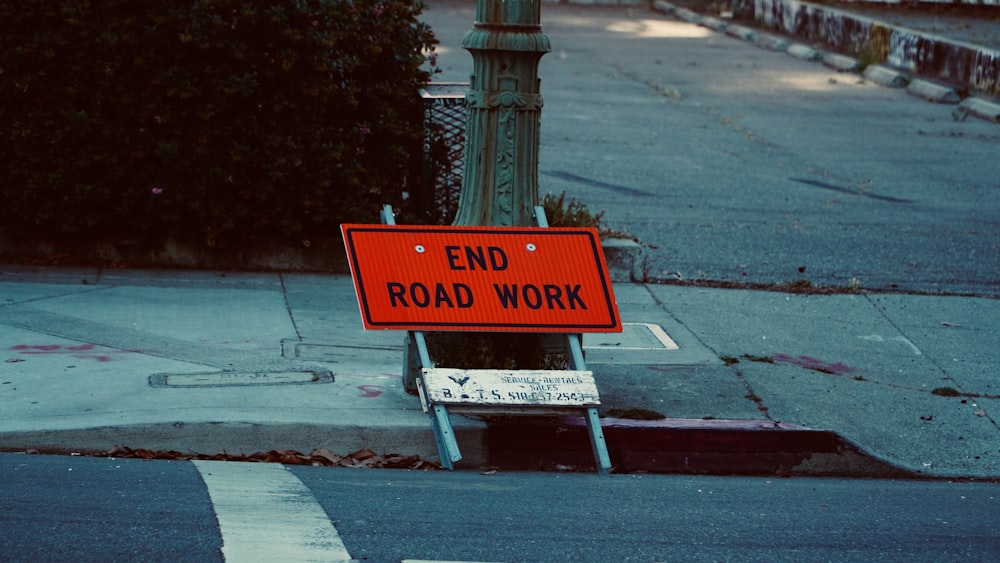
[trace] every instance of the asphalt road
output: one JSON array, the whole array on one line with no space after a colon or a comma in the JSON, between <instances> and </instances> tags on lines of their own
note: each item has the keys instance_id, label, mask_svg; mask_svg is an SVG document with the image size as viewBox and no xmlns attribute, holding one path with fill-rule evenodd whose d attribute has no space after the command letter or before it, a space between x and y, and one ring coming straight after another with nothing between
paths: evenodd
<instances>
[{"instance_id":1,"label":"asphalt road","mask_svg":"<svg viewBox=\"0 0 1000 563\"><path fill-rule=\"evenodd\" d=\"M806 479L778 479L653 475L617 475L609 477L574 473L497 473L345 469L224 462L187 462L0 454L0 557L5 561L218 561L222 560L493 561L986 561L1000 553L1000 487L995 483Z\"/></svg>"},{"instance_id":2,"label":"asphalt road","mask_svg":"<svg viewBox=\"0 0 1000 563\"><path fill-rule=\"evenodd\" d=\"M543 192L566 193L596 211L604 211L605 224L630 233L648 245L648 277L653 280L701 280L778 284L802 280L824 287L858 287L880 290L1000 296L1000 125L953 116L954 106L932 104L898 90L867 83L858 75L842 73L639 8L543 5L542 22L554 48L540 64L543 99L539 180ZM424 17L441 40L438 81L467 81L473 62L460 43L475 18L472 3L434 0Z\"/></svg>"}]
</instances>

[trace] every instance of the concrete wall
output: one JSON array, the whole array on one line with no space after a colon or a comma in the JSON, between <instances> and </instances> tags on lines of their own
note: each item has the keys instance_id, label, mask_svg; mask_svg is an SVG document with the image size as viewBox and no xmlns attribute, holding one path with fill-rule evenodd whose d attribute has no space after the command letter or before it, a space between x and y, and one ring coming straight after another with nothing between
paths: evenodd
<instances>
[{"instance_id":1,"label":"concrete wall","mask_svg":"<svg viewBox=\"0 0 1000 563\"><path fill-rule=\"evenodd\" d=\"M739 9L739 16L755 20L765 27L814 42L821 43L839 51L849 53L869 63L883 63L924 77L945 81L968 89L971 93L1000 98L1000 51L901 27L829 7L796 0L744 0Z\"/></svg>"}]
</instances>

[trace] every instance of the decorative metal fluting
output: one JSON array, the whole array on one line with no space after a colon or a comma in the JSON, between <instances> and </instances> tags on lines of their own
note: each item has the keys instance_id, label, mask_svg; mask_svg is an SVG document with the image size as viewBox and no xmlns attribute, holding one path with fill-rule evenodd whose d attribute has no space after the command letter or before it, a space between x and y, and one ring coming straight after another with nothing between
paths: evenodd
<instances>
[{"instance_id":1,"label":"decorative metal fluting","mask_svg":"<svg viewBox=\"0 0 1000 563\"><path fill-rule=\"evenodd\" d=\"M539 200L538 177L539 131L542 100L539 89L538 64L542 56L551 50L549 39L541 30L540 19L541 0L477 0L476 22L463 41L463 46L473 56L474 68L466 98L468 110L464 172L455 225L534 226L533 211Z\"/></svg>"}]
</instances>

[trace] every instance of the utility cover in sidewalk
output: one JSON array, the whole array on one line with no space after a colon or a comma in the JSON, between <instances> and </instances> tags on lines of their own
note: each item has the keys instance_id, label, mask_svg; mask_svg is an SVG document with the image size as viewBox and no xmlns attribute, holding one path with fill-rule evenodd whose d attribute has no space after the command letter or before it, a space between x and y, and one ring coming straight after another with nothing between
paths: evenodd
<instances>
[{"instance_id":1,"label":"utility cover in sidewalk","mask_svg":"<svg viewBox=\"0 0 1000 563\"><path fill-rule=\"evenodd\" d=\"M606 349L625 350L678 350L678 346L660 326L652 323L630 323L624 322L622 333L588 333L583 335L583 345L586 350Z\"/></svg>"},{"instance_id":2,"label":"utility cover in sidewalk","mask_svg":"<svg viewBox=\"0 0 1000 563\"><path fill-rule=\"evenodd\" d=\"M719 362L717 356L699 342L697 338L681 325L671 325L669 331L678 333L676 339L670 336L665 328L659 324L635 322L622 322L623 333L583 334L583 344L588 365L611 364L685 365L708 364Z\"/></svg>"},{"instance_id":3,"label":"utility cover in sidewalk","mask_svg":"<svg viewBox=\"0 0 1000 563\"><path fill-rule=\"evenodd\" d=\"M272 372L224 372L216 372L181 374L155 374L149 377L149 385L156 388L193 388L216 387L251 386L296 385L322 383L331 383L335 380L330 373L318 373L310 371Z\"/></svg>"}]
</instances>

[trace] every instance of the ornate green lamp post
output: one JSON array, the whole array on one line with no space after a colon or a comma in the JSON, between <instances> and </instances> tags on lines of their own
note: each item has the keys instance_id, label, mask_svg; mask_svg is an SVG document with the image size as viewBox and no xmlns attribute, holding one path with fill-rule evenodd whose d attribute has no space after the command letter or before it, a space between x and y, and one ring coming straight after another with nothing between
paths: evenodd
<instances>
[{"instance_id":1,"label":"ornate green lamp post","mask_svg":"<svg viewBox=\"0 0 1000 563\"><path fill-rule=\"evenodd\" d=\"M473 56L474 67L466 97L467 107L465 166L455 226L535 226L534 208L539 202L538 175L539 133L542 99L539 91L538 64L542 56L551 49L548 37L542 31L540 23L541 0L478 0L475 26L464 36L463 45ZM430 343L435 356L456 367L529 367L539 361L539 336L535 334L436 333ZM415 389L414 369L408 367L410 375L403 378L407 389Z\"/></svg>"},{"instance_id":2,"label":"ornate green lamp post","mask_svg":"<svg viewBox=\"0 0 1000 563\"><path fill-rule=\"evenodd\" d=\"M538 64L542 56L551 49L548 37L541 31L540 18L541 0L478 0L475 25L465 36L463 46L473 55L474 67L467 99L466 162L455 225L534 226L533 209L539 200L538 177L539 131L542 100L539 90Z\"/></svg>"}]
</instances>

